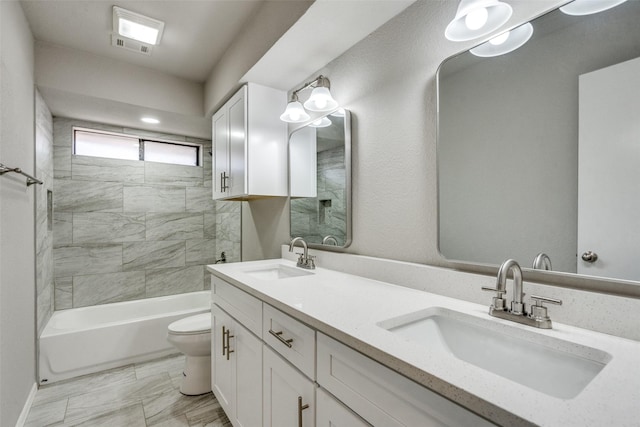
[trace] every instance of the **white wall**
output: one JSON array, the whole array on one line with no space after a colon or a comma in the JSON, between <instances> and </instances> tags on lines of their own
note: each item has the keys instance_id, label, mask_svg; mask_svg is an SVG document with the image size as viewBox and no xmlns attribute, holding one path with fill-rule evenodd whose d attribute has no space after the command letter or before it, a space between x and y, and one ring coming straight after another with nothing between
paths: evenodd
<instances>
[{"instance_id":1,"label":"white wall","mask_svg":"<svg viewBox=\"0 0 640 427\"><path fill-rule=\"evenodd\" d=\"M332 93L341 105L352 111L353 175L353 242L346 252L392 259L437 265L449 265L438 253L437 238L438 234L436 166L436 71L441 62L452 55L473 46L474 42L456 43L445 40L444 29L456 11L457 1L418 1L361 42L317 72L330 77ZM550 0L512 2L515 14L510 22L514 24L536 15L562 2Z\"/></svg>"},{"instance_id":2,"label":"white wall","mask_svg":"<svg viewBox=\"0 0 640 427\"><path fill-rule=\"evenodd\" d=\"M35 277L34 210L34 187L26 187L24 177L9 174L0 177L0 427L14 426L35 382ZM34 170L34 72L33 39L19 2L15 1L0 1L0 63L0 98L2 103L0 114L0 162L12 167L19 167L32 174Z\"/></svg>"}]
</instances>

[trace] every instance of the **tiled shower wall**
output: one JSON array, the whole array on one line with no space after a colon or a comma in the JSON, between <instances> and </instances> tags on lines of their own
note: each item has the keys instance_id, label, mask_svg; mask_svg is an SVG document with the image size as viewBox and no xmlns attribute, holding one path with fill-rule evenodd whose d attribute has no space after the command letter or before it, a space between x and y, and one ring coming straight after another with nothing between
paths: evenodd
<instances>
[{"instance_id":1,"label":"tiled shower wall","mask_svg":"<svg viewBox=\"0 0 640 427\"><path fill-rule=\"evenodd\" d=\"M239 229L240 216L227 218L231 225L216 223L215 205L211 195L211 142L182 136L169 135L56 117L53 122L54 148L54 240L55 310L209 289L210 283L205 265L216 261L216 230L221 229L223 238L234 234L223 230ZM72 126L104 130L166 140L204 143L203 167L196 167L147 162L98 158L72 155Z\"/></svg>"},{"instance_id":2,"label":"tiled shower wall","mask_svg":"<svg viewBox=\"0 0 640 427\"><path fill-rule=\"evenodd\" d=\"M344 167L345 157L344 146L319 152L317 156L317 198L291 199L292 236L303 236L311 242L320 243L326 235L333 235L338 241L339 247L345 243L346 235L346 205L345 182L345 171Z\"/></svg>"},{"instance_id":3,"label":"tiled shower wall","mask_svg":"<svg viewBox=\"0 0 640 427\"><path fill-rule=\"evenodd\" d=\"M35 110L35 139L36 171L35 176L42 181L43 185L34 185L36 210L35 214L36 220L36 270L37 330L39 337L54 309L53 301L54 287L52 214L48 208L47 194L49 190L53 190L54 181L53 172L53 130L52 115L40 94L36 89Z\"/></svg>"}]
</instances>

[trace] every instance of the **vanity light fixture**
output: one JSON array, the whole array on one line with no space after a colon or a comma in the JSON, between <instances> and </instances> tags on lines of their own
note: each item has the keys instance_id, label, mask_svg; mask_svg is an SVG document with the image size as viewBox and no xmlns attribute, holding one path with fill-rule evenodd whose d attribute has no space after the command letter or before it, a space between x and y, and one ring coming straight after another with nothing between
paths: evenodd
<instances>
[{"instance_id":1,"label":"vanity light fixture","mask_svg":"<svg viewBox=\"0 0 640 427\"><path fill-rule=\"evenodd\" d=\"M124 9L117 6L113 6L113 31L123 37L129 38L150 45L159 45L164 29L164 22Z\"/></svg>"},{"instance_id":2,"label":"vanity light fixture","mask_svg":"<svg viewBox=\"0 0 640 427\"><path fill-rule=\"evenodd\" d=\"M461 0L454 18L448 25L445 31L446 38L452 41L466 41L478 38L486 35L496 30L508 21L512 14L512 9L509 4L496 0Z\"/></svg>"},{"instance_id":3,"label":"vanity light fixture","mask_svg":"<svg viewBox=\"0 0 640 427\"><path fill-rule=\"evenodd\" d=\"M531 23L528 22L510 31L505 32L470 50L471 53L479 57L493 57L503 55L511 52L523 46L531 37L533 33L533 27Z\"/></svg>"},{"instance_id":4,"label":"vanity light fixture","mask_svg":"<svg viewBox=\"0 0 640 427\"><path fill-rule=\"evenodd\" d=\"M331 120L327 117L322 117L322 118L312 121L309 125L310 127L319 128L328 127L332 124Z\"/></svg>"},{"instance_id":5,"label":"vanity light fixture","mask_svg":"<svg viewBox=\"0 0 640 427\"><path fill-rule=\"evenodd\" d=\"M562 12L569 15L580 16L599 13L617 6L627 1L628 0L574 0L574 1L560 8Z\"/></svg>"},{"instance_id":6,"label":"vanity light fixture","mask_svg":"<svg viewBox=\"0 0 640 427\"><path fill-rule=\"evenodd\" d=\"M305 110L305 109L314 112L328 112L338 108L338 103L332 97L330 93L330 83L328 78L321 75L315 79L306 83L301 87L295 90L292 94L290 102L288 103L284 113L280 117L281 120L289 123L298 123L306 121L310 119L310 115ZM298 99L298 93L309 88L314 88L309 98L304 104L304 108Z\"/></svg>"}]
</instances>

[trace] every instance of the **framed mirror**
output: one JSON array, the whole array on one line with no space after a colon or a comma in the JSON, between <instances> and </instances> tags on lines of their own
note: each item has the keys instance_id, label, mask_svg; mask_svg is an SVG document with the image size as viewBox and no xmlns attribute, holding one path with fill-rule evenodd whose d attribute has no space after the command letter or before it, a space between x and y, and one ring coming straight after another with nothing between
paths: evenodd
<instances>
[{"instance_id":1,"label":"framed mirror","mask_svg":"<svg viewBox=\"0 0 640 427\"><path fill-rule=\"evenodd\" d=\"M569 15L558 9L532 20L533 35L524 45L509 53L491 57L479 57L468 51L445 60L438 73L438 142L439 250L445 258L463 265L494 268L508 258L514 258L524 267L531 267L536 255L543 253L550 256L552 271L562 273L572 288L593 285L601 291L611 284L640 285L640 222L637 218L640 210L640 7L640 1L628 1L608 10L584 16ZM639 286L618 293L640 297Z\"/></svg>"},{"instance_id":2,"label":"framed mirror","mask_svg":"<svg viewBox=\"0 0 640 427\"><path fill-rule=\"evenodd\" d=\"M292 237L302 236L310 247L337 250L348 247L351 242L351 117L350 112L341 109L292 132L289 137L290 201L290 233Z\"/></svg>"}]
</instances>

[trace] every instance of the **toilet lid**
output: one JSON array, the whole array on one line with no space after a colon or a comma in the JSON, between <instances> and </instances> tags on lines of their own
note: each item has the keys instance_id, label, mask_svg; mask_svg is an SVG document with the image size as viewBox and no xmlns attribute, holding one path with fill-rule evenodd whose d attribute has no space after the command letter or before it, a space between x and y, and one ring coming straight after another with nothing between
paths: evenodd
<instances>
[{"instance_id":1,"label":"toilet lid","mask_svg":"<svg viewBox=\"0 0 640 427\"><path fill-rule=\"evenodd\" d=\"M168 332L176 334L192 334L206 332L210 332L211 328L211 312L201 314L192 316L175 321L168 326Z\"/></svg>"}]
</instances>

